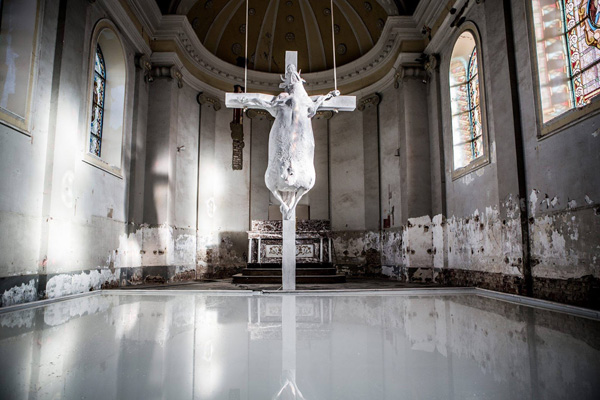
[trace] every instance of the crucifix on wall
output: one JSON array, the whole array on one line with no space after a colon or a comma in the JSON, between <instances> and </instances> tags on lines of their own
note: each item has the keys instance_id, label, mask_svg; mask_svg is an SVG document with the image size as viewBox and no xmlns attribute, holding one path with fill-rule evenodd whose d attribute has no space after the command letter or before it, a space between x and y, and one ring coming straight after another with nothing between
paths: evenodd
<instances>
[{"instance_id":1,"label":"crucifix on wall","mask_svg":"<svg viewBox=\"0 0 600 400\"><path fill-rule=\"evenodd\" d=\"M335 90L326 95L308 96L304 86L304 82L297 68L297 51L286 51L286 74L279 87L286 90L276 96L258 93L226 93L226 104L227 108L245 108L264 109L275 118L269 136L268 166L265 175L265 184L279 202L283 218L283 249L282 266L283 286L284 290L295 290L296 249L295 240L295 209L300 200L315 184L314 154L314 141L311 118L320 110L345 111L354 111L357 99L353 96L339 96L339 91Z\"/></svg>"}]
</instances>

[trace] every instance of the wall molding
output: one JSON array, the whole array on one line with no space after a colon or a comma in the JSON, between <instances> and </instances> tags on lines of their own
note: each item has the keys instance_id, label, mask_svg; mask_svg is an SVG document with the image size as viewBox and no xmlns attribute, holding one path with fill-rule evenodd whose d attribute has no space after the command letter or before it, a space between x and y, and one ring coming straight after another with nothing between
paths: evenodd
<instances>
[{"instance_id":1,"label":"wall molding","mask_svg":"<svg viewBox=\"0 0 600 400\"><path fill-rule=\"evenodd\" d=\"M214 87L218 91L224 93L237 84L243 84L244 69L230 64L218 58L207 50L197 37L186 16L182 15L162 15L158 18L159 11L154 0L102 0L106 2L127 1L139 22L150 36L150 44L153 51L152 56L153 62L157 53L171 52L176 54L189 73L187 74L182 70L184 81L190 80L190 85L196 88L195 81L200 80ZM412 17L406 16L390 16L387 21L380 39L371 50L357 60L337 68L338 84L344 93L352 93L378 81L391 69L400 53L410 52L420 54L424 47L424 43ZM248 71L248 90L274 93L279 92L280 74ZM312 93L325 92L333 88L333 70L302 74L307 81L307 90ZM194 75L197 79L189 79Z\"/></svg>"},{"instance_id":2,"label":"wall molding","mask_svg":"<svg viewBox=\"0 0 600 400\"><path fill-rule=\"evenodd\" d=\"M151 62L164 64L167 60L179 68L183 81L198 91L208 92L224 101L224 93L230 91L235 84L243 84L244 70L219 59L205 48L196 35L185 15L163 15L154 0L97 0L103 7L138 53L151 54ZM401 64L414 62L423 51L432 52L442 44L443 38L436 34L429 43L420 30L423 25L433 26L436 32L450 24L454 17L449 11L451 6L446 3L435 0L421 0L413 16L389 16L380 38L372 49L357 60L337 68L338 84L343 93L359 96L381 91L396 82L396 75ZM248 78L248 90L269 93L279 93L279 74L249 71ZM333 70L302 74L307 81L307 90L311 93L327 92L333 88ZM457 0L452 7L460 9L466 0Z\"/></svg>"}]
</instances>

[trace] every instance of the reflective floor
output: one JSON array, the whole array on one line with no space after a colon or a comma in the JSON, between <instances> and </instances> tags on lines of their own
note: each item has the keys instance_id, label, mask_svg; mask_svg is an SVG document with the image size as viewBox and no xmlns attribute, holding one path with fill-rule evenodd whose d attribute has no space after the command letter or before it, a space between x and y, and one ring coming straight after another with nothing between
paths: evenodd
<instances>
[{"instance_id":1,"label":"reflective floor","mask_svg":"<svg viewBox=\"0 0 600 400\"><path fill-rule=\"evenodd\" d=\"M600 399L600 321L514 304L473 294L415 296L406 294L311 296L277 295L211 295L180 292L151 294L103 294L54 303L46 306L0 314L0 399L15 399L319 399Z\"/></svg>"}]
</instances>

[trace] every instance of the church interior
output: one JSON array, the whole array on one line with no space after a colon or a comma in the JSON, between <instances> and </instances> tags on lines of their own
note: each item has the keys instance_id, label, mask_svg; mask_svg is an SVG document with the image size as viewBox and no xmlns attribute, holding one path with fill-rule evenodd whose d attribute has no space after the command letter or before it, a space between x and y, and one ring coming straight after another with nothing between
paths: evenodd
<instances>
[{"instance_id":1,"label":"church interior","mask_svg":"<svg viewBox=\"0 0 600 400\"><path fill-rule=\"evenodd\" d=\"M5 370L0 376L0 398L337 399L572 399L600 398L600 0L0 0L0 355ZM296 192L272 189L270 178L299 187L305 178L311 181ZM306 165L289 155L302 153Z\"/></svg>"}]
</instances>

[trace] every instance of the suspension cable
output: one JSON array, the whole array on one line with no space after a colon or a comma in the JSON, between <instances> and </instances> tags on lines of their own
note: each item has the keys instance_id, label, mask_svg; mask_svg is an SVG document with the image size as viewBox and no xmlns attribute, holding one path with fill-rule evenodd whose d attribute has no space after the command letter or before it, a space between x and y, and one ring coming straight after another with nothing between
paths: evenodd
<instances>
[{"instance_id":1,"label":"suspension cable","mask_svg":"<svg viewBox=\"0 0 600 400\"><path fill-rule=\"evenodd\" d=\"M247 93L247 83L248 63L248 30L249 32L248 25L248 20L249 10L248 6L249 0L246 0L246 15L245 36L245 61L244 82L244 93Z\"/></svg>"},{"instance_id":2,"label":"suspension cable","mask_svg":"<svg viewBox=\"0 0 600 400\"><path fill-rule=\"evenodd\" d=\"M331 26L332 36L332 45L333 61L334 83L334 90L338 91L337 90L337 82L336 63L336 59L335 38L334 36L335 32L334 26L333 5L333 0L331 0L330 3Z\"/></svg>"}]
</instances>

